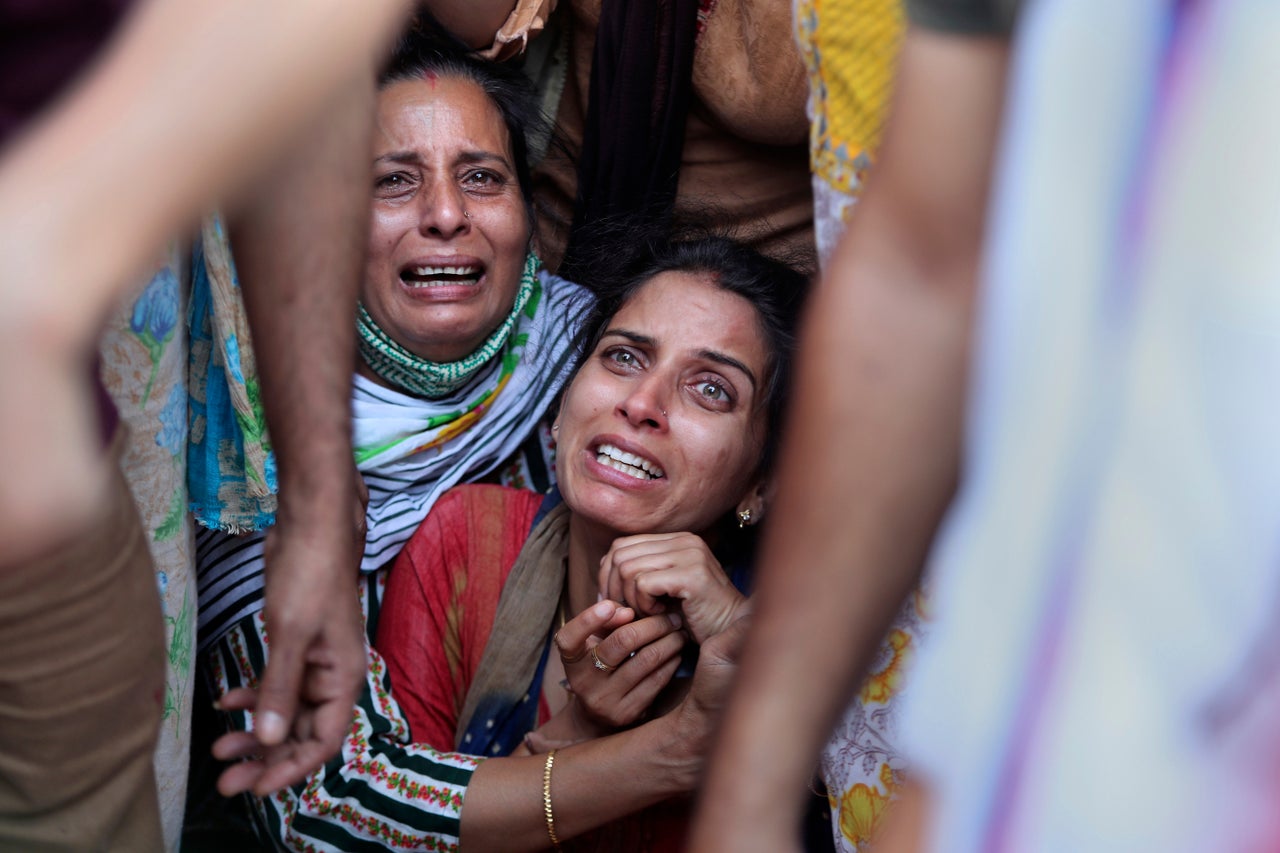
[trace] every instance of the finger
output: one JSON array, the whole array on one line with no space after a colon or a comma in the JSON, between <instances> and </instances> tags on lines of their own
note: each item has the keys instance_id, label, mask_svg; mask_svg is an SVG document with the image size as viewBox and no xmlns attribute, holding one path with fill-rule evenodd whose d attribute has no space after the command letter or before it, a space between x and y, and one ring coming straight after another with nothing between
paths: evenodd
<instances>
[{"instance_id":1,"label":"finger","mask_svg":"<svg viewBox=\"0 0 1280 853\"><path fill-rule=\"evenodd\" d=\"M634 607L638 613L653 615L666 611L665 603L658 601L655 597L642 594L636 584L637 577L649 571L666 566L669 561L663 553L626 558L617 557L613 563L612 582L621 589L622 600Z\"/></svg>"},{"instance_id":2,"label":"finger","mask_svg":"<svg viewBox=\"0 0 1280 853\"><path fill-rule=\"evenodd\" d=\"M255 729L263 744L272 745L282 743L288 735L293 721L304 674L306 648L311 638L303 638L298 631L287 626L273 626L268 616L268 627L270 633L270 652L258 691L258 701L255 710Z\"/></svg>"},{"instance_id":3,"label":"finger","mask_svg":"<svg viewBox=\"0 0 1280 853\"><path fill-rule=\"evenodd\" d=\"M334 703L321 704L311 716L313 726L312 739L323 753L308 773L312 772L330 757L338 753L344 740L352 730L356 712L354 703Z\"/></svg>"},{"instance_id":4,"label":"finger","mask_svg":"<svg viewBox=\"0 0 1280 853\"><path fill-rule=\"evenodd\" d=\"M611 545L611 552L621 552L669 542L687 537L700 538L693 534L682 532L636 534L615 539Z\"/></svg>"},{"instance_id":5,"label":"finger","mask_svg":"<svg viewBox=\"0 0 1280 853\"><path fill-rule=\"evenodd\" d=\"M283 788L299 783L321 768L332 753L316 741L306 741L301 743L285 745L290 748L277 755L268 757L265 770L256 781L253 787L254 795L261 797L268 796Z\"/></svg>"},{"instance_id":6,"label":"finger","mask_svg":"<svg viewBox=\"0 0 1280 853\"><path fill-rule=\"evenodd\" d=\"M254 785L263 773L264 767L262 763L258 761L251 762L240 762L229 767L220 774L217 784L217 789L222 796L227 797L235 796L253 789Z\"/></svg>"},{"instance_id":7,"label":"finger","mask_svg":"<svg viewBox=\"0 0 1280 853\"><path fill-rule=\"evenodd\" d=\"M260 753L263 748L257 737L252 732L234 731L218 737L211 746L211 754L220 761L233 761Z\"/></svg>"},{"instance_id":8,"label":"finger","mask_svg":"<svg viewBox=\"0 0 1280 853\"><path fill-rule=\"evenodd\" d=\"M607 635L623 625L633 622L637 617L635 610L629 606L620 605L603 627L599 636L592 634L593 639L592 642L598 642L600 638Z\"/></svg>"},{"instance_id":9,"label":"finger","mask_svg":"<svg viewBox=\"0 0 1280 853\"><path fill-rule=\"evenodd\" d=\"M639 572L628 577L624 575L625 600L633 606L637 612L648 615L655 615L667 611L667 604L659 598L661 591L656 595L649 592L640 584L640 580L653 572Z\"/></svg>"},{"instance_id":10,"label":"finger","mask_svg":"<svg viewBox=\"0 0 1280 853\"><path fill-rule=\"evenodd\" d=\"M680 619L675 613L645 617L618 628L596 646L595 653L605 664L616 668L629 658L631 654L663 637L676 632L680 626Z\"/></svg>"},{"instance_id":11,"label":"finger","mask_svg":"<svg viewBox=\"0 0 1280 853\"><path fill-rule=\"evenodd\" d=\"M660 638L624 660L615 672L607 674L593 672L590 676L589 695L582 697L593 715L607 719L610 725L619 726L632 724L646 711L663 684L667 683L679 664L680 651L686 638L678 632Z\"/></svg>"},{"instance_id":12,"label":"finger","mask_svg":"<svg viewBox=\"0 0 1280 853\"><path fill-rule=\"evenodd\" d=\"M670 605L662 599L668 590L647 588L638 584L639 579L655 572L680 572L666 577L690 583L705 581L723 573L715 559L700 538L689 534L680 534L659 542L648 541L617 550L612 557L612 584L621 587L623 600L643 613L650 614L664 611Z\"/></svg>"},{"instance_id":13,"label":"finger","mask_svg":"<svg viewBox=\"0 0 1280 853\"><path fill-rule=\"evenodd\" d=\"M620 607L616 602L608 600L598 602L575 616L559 629L552 638L563 660L567 662L575 662L581 660L588 652L588 639L598 632L604 633L610 630L607 626L616 620Z\"/></svg>"},{"instance_id":14,"label":"finger","mask_svg":"<svg viewBox=\"0 0 1280 853\"><path fill-rule=\"evenodd\" d=\"M613 710L608 716L617 725L628 725L642 718L663 688L669 683L680 664L679 648L680 644L676 643L673 650L669 650L660 666L646 672L621 695L611 700ZM633 668L642 656L638 655L621 668L617 676L620 680L623 673ZM662 638L664 642L676 638Z\"/></svg>"},{"instance_id":15,"label":"finger","mask_svg":"<svg viewBox=\"0 0 1280 853\"><path fill-rule=\"evenodd\" d=\"M622 686L628 695L650 676L678 658L687 639L683 634L676 632L662 637L638 650L632 655L623 660L613 681Z\"/></svg>"},{"instance_id":16,"label":"finger","mask_svg":"<svg viewBox=\"0 0 1280 853\"><path fill-rule=\"evenodd\" d=\"M646 674L635 684L627 694L628 701L642 709L646 709L653 704L659 693L668 685L680 666L681 658L678 652L680 647L677 647L677 653L670 656L659 666Z\"/></svg>"},{"instance_id":17,"label":"finger","mask_svg":"<svg viewBox=\"0 0 1280 853\"><path fill-rule=\"evenodd\" d=\"M612 558L612 550L602 558L598 575L598 586L600 593L604 598L620 602L624 601L624 592L622 586L622 580L616 570L616 565Z\"/></svg>"},{"instance_id":18,"label":"finger","mask_svg":"<svg viewBox=\"0 0 1280 853\"><path fill-rule=\"evenodd\" d=\"M228 711L240 711L251 710L257 706L257 692L255 688L243 687L230 690L214 703L217 710Z\"/></svg>"},{"instance_id":19,"label":"finger","mask_svg":"<svg viewBox=\"0 0 1280 853\"><path fill-rule=\"evenodd\" d=\"M687 533L665 533L663 534L641 534L619 538L613 541L609 550L601 560L598 578L601 593L609 598L628 603L634 603L627 599L619 574L620 568L626 561L648 553L659 553L671 547L671 542L690 537L700 542L699 538Z\"/></svg>"},{"instance_id":20,"label":"finger","mask_svg":"<svg viewBox=\"0 0 1280 853\"><path fill-rule=\"evenodd\" d=\"M685 566L676 566L669 568L658 569L638 575L634 581L637 597L653 598L660 597L687 600L710 595L714 589L712 579L705 574ZM732 589L731 585L726 582L722 586Z\"/></svg>"}]
</instances>

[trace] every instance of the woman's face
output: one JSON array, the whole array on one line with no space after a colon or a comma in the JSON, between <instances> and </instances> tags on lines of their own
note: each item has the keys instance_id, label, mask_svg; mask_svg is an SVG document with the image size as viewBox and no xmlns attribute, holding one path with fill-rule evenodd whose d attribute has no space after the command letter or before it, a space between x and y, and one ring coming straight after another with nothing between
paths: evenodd
<instances>
[{"instance_id":1,"label":"woman's face","mask_svg":"<svg viewBox=\"0 0 1280 853\"><path fill-rule=\"evenodd\" d=\"M510 312L517 292L529 238L529 225L514 166L509 136L499 111L479 86L468 80L440 77L391 83L379 93L374 142L373 207L362 302L378 325L406 349L433 362L453 362L474 352Z\"/></svg>"},{"instance_id":2,"label":"woman's face","mask_svg":"<svg viewBox=\"0 0 1280 853\"><path fill-rule=\"evenodd\" d=\"M651 279L608 323L603 336L566 391L559 418L557 474L564 500L575 513L620 534L648 532L704 531L741 501L754 485L763 445L766 418L761 398L768 353L754 307L744 298L716 287L705 274L665 272Z\"/></svg>"}]
</instances>

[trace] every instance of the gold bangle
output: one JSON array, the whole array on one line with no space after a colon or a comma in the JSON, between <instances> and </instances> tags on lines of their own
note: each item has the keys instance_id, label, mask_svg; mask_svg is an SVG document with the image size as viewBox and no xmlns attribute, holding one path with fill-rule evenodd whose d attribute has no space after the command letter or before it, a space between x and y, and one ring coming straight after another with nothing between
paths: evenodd
<instances>
[{"instance_id":1,"label":"gold bangle","mask_svg":"<svg viewBox=\"0 0 1280 853\"><path fill-rule=\"evenodd\" d=\"M558 851L562 849L556 832L551 797L551 779L556 749L551 749L547 754L543 774L543 801L547 832L553 848Z\"/></svg>"}]
</instances>

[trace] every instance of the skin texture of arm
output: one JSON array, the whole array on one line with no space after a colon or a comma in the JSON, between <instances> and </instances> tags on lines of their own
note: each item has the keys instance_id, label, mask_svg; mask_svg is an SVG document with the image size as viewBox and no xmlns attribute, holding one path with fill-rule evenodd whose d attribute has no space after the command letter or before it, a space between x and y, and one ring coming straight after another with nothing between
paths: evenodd
<instances>
[{"instance_id":1,"label":"skin texture of arm","mask_svg":"<svg viewBox=\"0 0 1280 853\"><path fill-rule=\"evenodd\" d=\"M565 840L677 794L690 792L698 782L712 730L719 717L735 667L735 661L749 622L744 618L703 645L690 693L675 710L638 728L557 751L552 776L552 799L557 835ZM526 758L490 759L476 769L462 812L461 848L484 850L540 850L549 847L541 794L546 755L536 755Z\"/></svg>"},{"instance_id":2,"label":"skin texture of arm","mask_svg":"<svg viewBox=\"0 0 1280 853\"><path fill-rule=\"evenodd\" d=\"M811 302L798 363L797 392L780 461L778 499L771 515L758 576L755 622L702 795L692 839L692 850L796 851L801 805L818 753L902 602L918 580L929 546L958 479L963 404L975 283L992 157L1002 110L1006 44L996 39L954 38L912 29L904 47L896 98L880 162L827 275Z\"/></svg>"},{"instance_id":3,"label":"skin texture of arm","mask_svg":"<svg viewBox=\"0 0 1280 853\"><path fill-rule=\"evenodd\" d=\"M290 758L261 779L260 795L303 779L338 750L364 679L365 658L355 581L363 546L364 520L351 448L350 401L351 369L355 362L354 323L356 293L362 272L369 209L369 133L374 95L372 76L367 75L337 91L323 119L259 181L230 221L230 232L249 317L272 445L277 456L280 486L277 521L266 542L266 618L273 650L260 685L257 724L264 744L280 744L290 735Z\"/></svg>"},{"instance_id":4,"label":"skin texture of arm","mask_svg":"<svg viewBox=\"0 0 1280 853\"><path fill-rule=\"evenodd\" d=\"M105 476L87 384L87 367L100 323L159 246L189 225L218 197L232 196L278 156L326 106L331 94L359 75L370 75L377 55L407 11L404 0L351 4L340 0L200 3L193 0L148 0L138 6L101 58L74 90L15 141L0 159L0 342L0 470L0 538L7 556L18 559L50 546L89 515L101 495Z\"/></svg>"}]
</instances>

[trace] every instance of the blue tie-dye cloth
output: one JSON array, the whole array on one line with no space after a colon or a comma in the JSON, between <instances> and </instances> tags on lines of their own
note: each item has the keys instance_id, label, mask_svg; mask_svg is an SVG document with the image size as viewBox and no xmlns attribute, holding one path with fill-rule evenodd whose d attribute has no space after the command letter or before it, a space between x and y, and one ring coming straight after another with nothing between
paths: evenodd
<instances>
[{"instance_id":1,"label":"blue tie-dye cloth","mask_svg":"<svg viewBox=\"0 0 1280 853\"><path fill-rule=\"evenodd\" d=\"M215 216L207 220L192 250L192 292L188 317L191 355L189 368L190 430L187 477L193 515L201 525L234 533L264 529L275 522L277 481L275 457L270 448L261 402L260 390L239 284L222 222Z\"/></svg>"}]
</instances>

